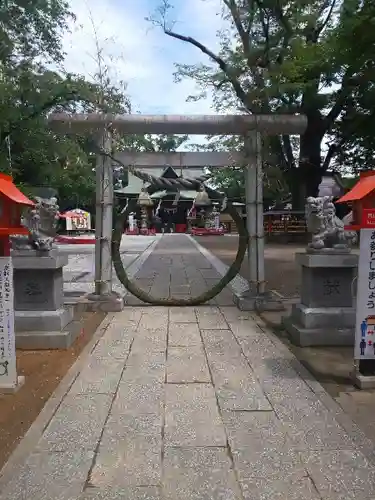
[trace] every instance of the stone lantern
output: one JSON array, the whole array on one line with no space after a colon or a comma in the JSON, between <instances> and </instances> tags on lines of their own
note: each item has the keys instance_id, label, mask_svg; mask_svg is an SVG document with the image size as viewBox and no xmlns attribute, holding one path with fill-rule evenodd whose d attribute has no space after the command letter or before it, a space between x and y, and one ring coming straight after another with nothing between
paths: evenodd
<instances>
[{"instance_id":1,"label":"stone lantern","mask_svg":"<svg viewBox=\"0 0 375 500\"><path fill-rule=\"evenodd\" d=\"M197 210L197 215L198 213L200 217L204 228L205 224L206 214L207 210L211 205L212 204L204 185L202 184L199 191L196 196L194 200L194 206L195 206Z\"/></svg>"},{"instance_id":2,"label":"stone lantern","mask_svg":"<svg viewBox=\"0 0 375 500\"><path fill-rule=\"evenodd\" d=\"M143 187L139 195L137 202L141 209L141 233L144 234L148 234L148 227L147 222L148 214L147 209L153 206L153 202L150 196L144 187Z\"/></svg>"}]
</instances>

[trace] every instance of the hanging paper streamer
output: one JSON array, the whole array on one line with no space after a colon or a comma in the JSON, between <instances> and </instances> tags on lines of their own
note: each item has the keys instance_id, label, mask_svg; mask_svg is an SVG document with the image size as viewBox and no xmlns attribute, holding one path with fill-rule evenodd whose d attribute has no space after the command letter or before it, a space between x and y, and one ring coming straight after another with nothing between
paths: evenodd
<instances>
[{"instance_id":1,"label":"hanging paper streamer","mask_svg":"<svg viewBox=\"0 0 375 500\"><path fill-rule=\"evenodd\" d=\"M195 217L196 213L196 211L195 202L193 201L192 205L188 213L188 217Z\"/></svg>"},{"instance_id":2,"label":"hanging paper streamer","mask_svg":"<svg viewBox=\"0 0 375 500\"><path fill-rule=\"evenodd\" d=\"M155 215L158 216L159 216L160 211L162 202L162 200L160 199L156 209L155 211Z\"/></svg>"}]
</instances>

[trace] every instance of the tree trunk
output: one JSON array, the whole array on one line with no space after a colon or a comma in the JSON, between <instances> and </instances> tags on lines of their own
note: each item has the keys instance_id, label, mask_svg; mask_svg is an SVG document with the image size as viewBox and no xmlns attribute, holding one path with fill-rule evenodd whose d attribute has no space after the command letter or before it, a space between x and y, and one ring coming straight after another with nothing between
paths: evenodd
<instances>
[{"instance_id":1,"label":"tree trunk","mask_svg":"<svg viewBox=\"0 0 375 500\"><path fill-rule=\"evenodd\" d=\"M300 155L298 168L293 169L291 188L293 209L304 209L306 198L310 196L316 197L318 193L318 189L324 173L321 163L321 145L323 134L320 129L320 120L316 121L310 118L308 127L305 133L301 136L300 147Z\"/></svg>"}]
</instances>

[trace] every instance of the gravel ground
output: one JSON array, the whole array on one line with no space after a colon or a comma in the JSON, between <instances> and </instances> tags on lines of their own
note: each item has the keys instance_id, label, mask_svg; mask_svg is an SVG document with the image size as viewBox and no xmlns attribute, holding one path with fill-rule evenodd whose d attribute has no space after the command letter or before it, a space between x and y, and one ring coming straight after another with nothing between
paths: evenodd
<instances>
[{"instance_id":1,"label":"gravel ground","mask_svg":"<svg viewBox=\"0 0 375 500\"><path fill-rule=\"evenodd\" d=\"M274 290L286 298L290 298L298 296L300 292L300 269L295 263L295 252L304 251L305 247L291 244L287 245L267 244L265 250L265 275L268 290ZM233 261L237 252L238 240L238 236L209 236L205 237L196 237L196 240L224 262L225 264L230 265ZM248 275L248 259L246 255L242 265L240 274L246 279Z\"/></svg>"}]
</instances>

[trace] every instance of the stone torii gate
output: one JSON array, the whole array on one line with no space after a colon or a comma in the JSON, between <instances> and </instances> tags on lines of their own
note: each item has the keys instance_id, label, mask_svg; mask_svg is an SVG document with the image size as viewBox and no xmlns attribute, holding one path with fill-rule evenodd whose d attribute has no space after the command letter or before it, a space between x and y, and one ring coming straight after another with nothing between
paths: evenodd
<instances>
[{"instance_id":1,"label":"stone torii gate","mask_svg":"<svg viewBox=\"0 0 375 500\"><path fill-rule=\"evenodd\" d=\"M303 133L307 126L307 118L301 115L141 115L77 114L56 113L49 116L48 123L55 130L74 132L92 131L97 135L99 149L112 155L112 130L122 134L177 134L200 135L240 135L245 137L245 150L242 156L239 152L227 153L160 153L150 154L129 152L116 155L123 164L141 167L158 167L162 163L185 168L201 166L224 167L240 163L245 166L245 182L248 241L249 276L248 275L249 290L239 299L237 304L240 309L252 310L260 299L265 305L269 296L265 288L264 265L263 194L263 179L261 149L261 136L282 134L297 135ZM103 309L109 310L120 310L123 306L123 302L112 290L112 275L111 252L113 196L113 180L112 161L109 156L98 155L96 173L96 229L95 260L95 293L90 297L101 302Z\"/></svg>"}]
</instances>

